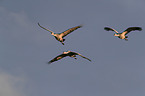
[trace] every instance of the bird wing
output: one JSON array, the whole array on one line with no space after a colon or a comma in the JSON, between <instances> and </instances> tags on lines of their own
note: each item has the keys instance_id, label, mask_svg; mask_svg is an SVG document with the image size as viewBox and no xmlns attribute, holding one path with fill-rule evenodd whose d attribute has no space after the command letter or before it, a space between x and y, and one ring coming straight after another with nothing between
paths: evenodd
<instances>
[{"instance_id":1,"label":"bird wing","mask_svg":"<svg viewBox=\"0 0 145 96\"><path fill-rule=\"evenodd\" d=\"M125 35L132 31L139 30L137 31L141 31L143 29L140 27L130 27L128 28L123 32Z\"/></svg>"},{"instance_id":2,"label":"bird wing","mask_svg":"<svg viewBox=\"0 0 145 96\"><path fill-rule=\"evenodd\" d=\"M59 55L47 63L49 64L53 62L57 61L67 56L67 54L63 54Z\"/></svg>"},{"instance_id":3,"label":"bird wing","mask_svg":"<svg viewBox=\"0 0 145 96\"><path fill-rule=\"evenodd\" d=\"M82 25L80 25L69 29L65 31L60 34L63 38L64 37L75 30L82 27Z\"/></svg>"},{"instance_id":4,"label":"bird wing","mask_svg":"<svg viewBox=\"0 0 145 96\"><path fill-rule=\"evenodd\" d=\"M52 31L43 27L38 23L39 26L45 30L51 32L52 35L53 32Z\"/></svg>"},{"instance_id":5,"label":"bird wing","mask_svg":"<svg viewBox=\"0 0 145 96\"><path fill-rule=\"evenodd\" d=\"M74 52L75 53L83 58L88 60L91 61L90 59L78 53Z\"/></svg>"},{"instance_id":6,"label":"bird wing","mask_svg":"<svg viewBox=\"0 0 145 96\"><path fill-rule=\"evenodd\" d=\"M103 28L107 31L113 31L117 33L119 32L115 30L115 29L107 27Z\"/></svg>"}]
</instances>

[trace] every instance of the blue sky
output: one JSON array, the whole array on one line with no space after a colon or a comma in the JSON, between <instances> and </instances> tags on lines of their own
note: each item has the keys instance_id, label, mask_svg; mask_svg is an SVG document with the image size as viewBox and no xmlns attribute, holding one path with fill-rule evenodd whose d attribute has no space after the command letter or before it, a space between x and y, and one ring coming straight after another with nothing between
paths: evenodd
<instances>
[{"instance_id":1,"label":"blue sky","mask_svg":"<svg viewBox=\"0 0 145 96\"><path fill-rule=\"evenodd\" d=\"M145 96L145 59L145 35L144 28L145 6L145 0L34 0L13 0L0 0L0 38L0 59L0 96ZM82 28L76 30L65 38L66 39L64 46L60 43L48 32L40 28L37 24L39 22L43 26L55 32L62 32L67 29L78 25L83 24ZM107 26L113 28L120 32L124 31L126 28L134 26L142 27L143 30L129 33L129 41L121 40L113 36L114 32L108 32L103 29ZM47 62L56 56L67 50L75 51L91 59L92 63L78 56L77 60L68 57L48 65Z\"/></svg>"}]
</instances>

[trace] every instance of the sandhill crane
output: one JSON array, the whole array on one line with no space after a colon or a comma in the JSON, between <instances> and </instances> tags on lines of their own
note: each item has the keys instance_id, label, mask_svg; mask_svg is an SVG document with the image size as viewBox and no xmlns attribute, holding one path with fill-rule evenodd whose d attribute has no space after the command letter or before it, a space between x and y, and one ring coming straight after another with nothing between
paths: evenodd
<instances>
[{"instance_id":1,"label":"sandhill crane","mask_svg":"<svg viewBox=\"0 0 145 96\"><path fill-rule=\"evenodd\" d=\"M77 59L76 56L77 55L81 56L81 57L86 59L90 61L92 61L86 57L85 57L78 53L70 51L65 51L67 52L64 52L61 54L55 57L55 58L48 62L48 64L49 64L56 61L61 59L67 56L72 57L75 59Z\"/></svg>"},{"instance_id":2,"label":"sandhill crane","mask_svg":"<svg viewBox=\"0 0 145 96\"><path fill-rule=\"evenodd\" d=\"M64 46L64 43L62 43L66 40L64 39L62 39L70 33L77 29L82 27L82 25L77 26L69 29L61 33L55 33L50 30L43 27L38 23L39 26L47 31L49 31L51 34L52 35L56 38L56 40L60 41Z\"/></svg>"},{"instance_id":3,"label":"sandhill crane","mask_svg":"<svg viewBox=\"0 0 145 96\"><path fill-rule=\"evenodd\" d=\"M113 35L116 36L121 39L126 39L124 40L128 41L127 37L128 39L128 36L126 36L129 32L137 30L140 31L143 29L140 27L131 27L127 28L124 32L120 33L114 29L113 28L105 27L104 29L107 31L113 31L117 33Z\"/></svg>"}]
</instances>

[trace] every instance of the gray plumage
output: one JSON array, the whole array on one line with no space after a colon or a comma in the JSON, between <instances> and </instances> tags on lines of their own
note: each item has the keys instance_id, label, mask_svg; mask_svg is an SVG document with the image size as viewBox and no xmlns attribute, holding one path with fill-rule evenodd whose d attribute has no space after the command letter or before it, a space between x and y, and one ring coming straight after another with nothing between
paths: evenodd
<instances>
[{"instance_id":1,"label":"gray plumage","mask_svg":"<svg viewBox=\"0 0 145 96\"><path fill-rule=\"evenodd\" d=\"M113 35L116 36L121 39L125 39L127 42L128 38L127 40L128 36L126 36L128 33L136 30L141 31L143 29L140 27L130 27L126 29L126 30L121 33L120 33L114 29L113 28L105 27L104 29L107 31L113 31L117 33Z\"/></svg>"},{"instance_id":2,"label":"gray plumage","mask_svg":"<svg viewBox=\"0 0 145 96\"><path fill-rule=\"evenodd\" d=\"M81 25L74 27L71 28L61 33L55 33L52 31L43 27L38 23L39 26L47 31L48 31L52 34L50 35L53 35L56 39L57 40L63 44L64 46L64 43L62 43L66 40L64 39L63 38L75 30L82 27L82 25Z\"/></svg>"},{"instance_id":3,"label":"gray plumage","mask_svg":"<svg viewBox=\"0 0 145 96\"><path fill-rule=\"evenodd\" d=\"M86 57L85 57L82 55L78 53L70 51L65 51L67 52L64 52L61 54L57 56L53 59L48 62L49 65L51 63L57 61L65 57L69 56L70 57L74 57L72 58L77 59L76 56L77 55L81 56L81 57L90 61L92 61Z\"/></svg>"}]
</instances>

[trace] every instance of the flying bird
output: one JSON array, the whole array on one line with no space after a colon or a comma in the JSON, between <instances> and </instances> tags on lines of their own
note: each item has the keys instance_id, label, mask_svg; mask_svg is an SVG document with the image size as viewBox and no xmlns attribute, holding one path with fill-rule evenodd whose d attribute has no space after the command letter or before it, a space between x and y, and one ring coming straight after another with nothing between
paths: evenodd
<instances>
[{"instance_id":1,"label":"flying bird","mask_svg":"<svg viewBox=\"0 0 145 96\"><path fill-rule=\"evenodd\" d=\"M120 33L114 29L113 28L105 27L104 29L107 31L113 31L117 33L113 35L116 36L121 39L126 39L124 40L128 41L127 37L128 39L128 36L126 36L129 32L137 30L140 31L143 29L140 27L131 27L127 28L124 32Z\"/></svg>"},{"instance_id":2,"label":"flying bird","mask_svg":"<svg viewBox=\"0 0 145 96\"><path fill-rule=\"evenodd\" d=\"M82 25L77 26L69 29L61 33L55 33L50 30L43 27L38 23L39 26L47 31L48 31L52 34L50 35L53 35L56 39L57 40L63 44L64 45L63 41L64 42L65 41L64 37L68 35L70 33L77 29L82 27Z\"/></svg>"},{"instance_id":3,"label":"flying bird","mask_svg":"<svg viewBox=\"0 0 145 96\"><path fill-rule=\"evenodd\" d=\"M92 61L86 57L85 57L78 53L70 51L65 51L67 52L64 52L56 57L47 63L49 64L53 62L57 61L63 58L68 56L74 58L75 60L76 58L77 60L76 55L82 56L81 57L86 59L90 61Z\"/></svg>"}]
</instances>

